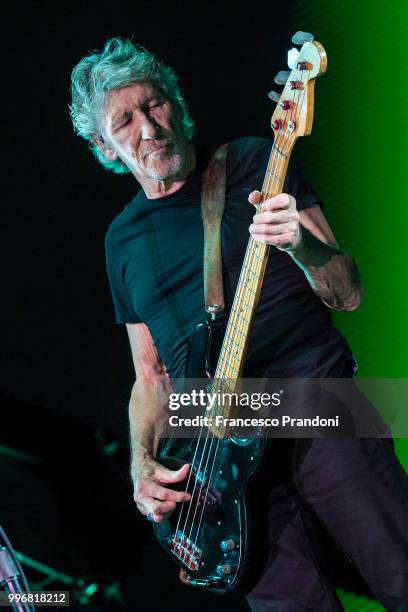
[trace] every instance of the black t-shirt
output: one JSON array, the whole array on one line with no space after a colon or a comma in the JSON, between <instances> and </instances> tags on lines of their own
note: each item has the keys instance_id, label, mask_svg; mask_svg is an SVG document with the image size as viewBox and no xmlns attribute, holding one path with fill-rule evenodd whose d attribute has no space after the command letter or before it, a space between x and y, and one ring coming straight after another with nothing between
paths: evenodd
<instances>
[{"instance_id":1,"label":"black t-shirt","mask_svg":"<svg viewBox=\"0 0 408 612\"><path fill-rule=\"evenodd\" d=\"M197 168L178 192L158 199L147 199L142 189L113 221L106 235L107 270L118 324L144 322L148 326L160 355L171 377L183 377L189 339L196 325L205 318L203 284L203 229L201 217L201 173L208 155L197 150ZM245 372L246 376L266 376L278 359L287 364L302 351L309 355L311 350L318 348L319 361L329 358L334 346L343 350L347 345L334 327L329 310L313 292L304 274L288 254L272 247L249 342ZM225 209L222 222L222 247L224 288L227 311L231 306L249 237L248 228L256 211L248 202L248 195L252 190L261 188L272 145L272 140L258 138L243 138L230 143L228 147ZM294 166L290 163L283 190L296 198L298 210L321 204L316 194Z\"/></svg>"}]
</instances>

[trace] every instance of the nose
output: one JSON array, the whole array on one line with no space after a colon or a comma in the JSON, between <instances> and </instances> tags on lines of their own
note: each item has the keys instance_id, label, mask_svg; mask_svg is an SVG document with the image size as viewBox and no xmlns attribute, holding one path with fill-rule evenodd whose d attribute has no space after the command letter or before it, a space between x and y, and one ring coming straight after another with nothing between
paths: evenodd
<instances>
[{"instance_id":1,"label":"nose","mask_svg":"<svg viewBox=\"0 0 408 612\"><path fill-rule=\"evenodd\" d=\"M145 140L155 139L159 138L160 134L160 126L156 123L152 117L145 115L144 114L140 129L141 134L141 138Z\"/></svg>"}]
</instances>

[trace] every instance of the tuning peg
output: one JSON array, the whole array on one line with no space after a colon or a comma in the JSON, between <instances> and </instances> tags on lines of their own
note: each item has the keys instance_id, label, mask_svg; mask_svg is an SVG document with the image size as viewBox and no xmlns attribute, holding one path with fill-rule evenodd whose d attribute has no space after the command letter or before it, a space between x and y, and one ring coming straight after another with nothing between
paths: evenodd
<instances>
[{"instance_id":1,"label":"tuning peg","mask_svg":"<svg viewBox=\"0 0 408 612\"><path fill-rule=\"evenodd\" d=\"M274 79L274 82L279 85L285 85L289 77L290 73L290 71L283 71L283 70L278 72Z\"/></svg>"},{"instance_id":2,"label":"tuning peg","mask_svg":"<svg viewBox=\"0 0 408 612\"><path fill-rule=\"evenodd\" d=\"M311 42L315 39L314 38L313 34L306 32L301 31L298 31L292 36L292 40L293 44L301 46L302 45L306 42Z\"/></svg>"},{"instance_id":3,"label":"tuning peg","mask_svg":"<svg viewBox=\"0 0 408 612\"><path fill-rule=\"evenodd\" d=\"M268 97L274 102L276 103L278 102L280 98L280 94L279 93L272 90L268 93Z\"/></svg>"},{"instance_id":4,"label":"tuning peg","mask_svg":"<svg viewBox=\"0 0 408 612\"><path fill-rule=\"evenodd\" d=\"M286 85L286 81L288 80L290 74L289 70L279 70L278 74L277 74L273 80L274 80L277 85Z\"/></svg>"},{"instance_id":5,"label":"tuning peg","mask_svg":"<svg viewBox=\"0 0 408 612\"><path fill-rule=\"evenodd\" d=\"M294 48L293 48L288 51L287 58L288 67L292 70L297 67L297 61L299 54L300 53L298 49Z\"/></svg>"}]
</instances>

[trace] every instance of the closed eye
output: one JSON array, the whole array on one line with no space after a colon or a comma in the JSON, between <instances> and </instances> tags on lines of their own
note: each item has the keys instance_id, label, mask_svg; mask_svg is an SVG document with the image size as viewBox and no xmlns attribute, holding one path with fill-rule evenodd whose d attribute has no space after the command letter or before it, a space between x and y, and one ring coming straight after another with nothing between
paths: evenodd
<instances>
[{"instance_id":1,"label":"closed eye","mask_svg":"<svg viewBox=\"0 0 408 612\"><path fill-rule=\"evenodd\" d=\"M120 129L124 127L130 123L130 118L127 119L120 125L118 129Z\"/></svg>"},{"instance_id":2,"label":"closed eye","mask_svg":"<svg viewBox=\"0 0 408 612\"><path fill-rule=\"evenodd\" d=\"M149 104L148 105L148 109L151 110L151 109L159 107L163 105L165 101L165 99L159 99L161 98L157 99L151 100Z\"/></svg>"},{"instance_id":3,"label":"closed eye","mask_svg":"<svg viewBox=\"0 0 408 612\"><path fill-rule=\"evenodd\" d=\"M112 128L114 132L115 132L121 129L131 122L132 117L131 113L126 112L119 116L113 120Z\"/></svg>"}]
</instances>

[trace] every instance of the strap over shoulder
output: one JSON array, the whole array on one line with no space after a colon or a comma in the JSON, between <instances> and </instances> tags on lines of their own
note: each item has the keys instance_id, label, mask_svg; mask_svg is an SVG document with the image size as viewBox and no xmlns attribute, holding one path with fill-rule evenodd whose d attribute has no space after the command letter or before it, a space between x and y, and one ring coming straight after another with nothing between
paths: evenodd
<instances>
[{"instance_id":1,"label":"strap over shoulder","mask_svg":"<svg viewBox=\"0 0 408 612\"><path fill-rule=\"evenodd\" d=\"M226 171L227 143L218 147L213 154L202 176L201 203L201 212L204 230L204 290L205 310L214 316L223 312L225 307L223 288L221 247L221 223L225 205Z\"/></svg>"}]
</instances>

